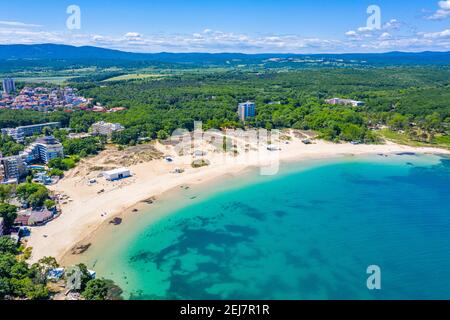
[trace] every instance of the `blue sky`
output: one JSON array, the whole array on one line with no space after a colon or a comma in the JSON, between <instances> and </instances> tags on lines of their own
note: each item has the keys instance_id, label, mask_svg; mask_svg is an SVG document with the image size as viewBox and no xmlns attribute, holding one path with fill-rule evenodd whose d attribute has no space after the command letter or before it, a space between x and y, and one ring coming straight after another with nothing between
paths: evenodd
<instances>
[{"instance_id":1,"label":"blue sky","mask_svg":"<svg viewBox=\"0 0 450 320\"><path fill-rule=\"evenodd\" d=\"M171 51L176 52L281 52L304 53L335 52L379 52L396 50L411 51L434 50L445 51L450 50L450 0L333 0L271 0L230 0L226 1L182 0L89 0L56 1L44 0L20 0L10 1L0 0L0 43L40 43L49 42L79 45L92 45L141 52ZM70 15L65 12L69 5L77 5L81 11L81 29L69 30L65 24ZM379 27L368 26L367 21L369 15L366 11L369 5L376 5L380 8L381 18Z\"/></svg>"}]
</instances>

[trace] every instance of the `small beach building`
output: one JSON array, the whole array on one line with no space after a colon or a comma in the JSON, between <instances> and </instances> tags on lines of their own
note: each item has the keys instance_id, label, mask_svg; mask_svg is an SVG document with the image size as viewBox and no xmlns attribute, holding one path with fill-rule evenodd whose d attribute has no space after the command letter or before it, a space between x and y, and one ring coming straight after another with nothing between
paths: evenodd
<instances>
[{"instance_id":1,"label":"small beach building","mask_svg":"<svg viewBox=\"0 0 450 320\"><path fill-rule=\"evenodd\" d=\"M23 213L19 213L17 217L14 222L14 225L19 226L29 226L29 222L30 216L27 214Z\"/></svg>"},{"instance_id":2,"label":"small beach building","mask_svg":"<svg viewBox=\"0 0 450 320\"><path fill-rule=\"evenodd\" d=\"M47 275L47 279L53 281L58 281L64 276L65 270L64 268L55 268L50 270L49 270Z\"/></svg>"},{"instance_id":3,"label":"small beach building","mask_svg":"<svg viewBox=\"0 0 450 320\"><path fill-rule=\"evenodd\" d=\"M282 149L277 145L272 144L267 146L267 150L272 151L279 151Z\"/></svg>"},{"instance_id":4,"label":"small beach building","mask_svg":"<svg viewBox=\"0 0 450 320\"><path fill-rule=\"evenodd\" d=\"M96 271L92 270L88 270L90 269L87 270L91 278L91 279L95 279L96 277Z\"/></svg>"},{"instance_id":5,"label":"small beach building","mask_svg":"<svg viewBox=\"0 0 450 320\"><path fill-rule=\"evenodd\" d=\"M32 210L30 214L28 223L33 226L34 225L42 225L49 221L53 218L54 214L53 212L45 208L43 208L39 210Z\"/></svg>"},{"instance_id":6,"label":"small beach building","mask_svg":"<svg viewBox=\"0 0 450 320\"><path fill-rule=\"evenodd\" d=\"M39 209L27 209L19 211L14 223L17 226L30 226L43 225L54 218L54 212L45 208Z\"/></svg>"},{"instance_id":7,"label":"small beach building","mask_svg":"<svg viewBox=\"0 0 450 320\"><path fill-rule=\"evenodd\" d=\"M116 169L108 171L103 172L103 176L104 176L106 180L113 181L122 179L127 178L131 176L131 173L129 169L125 168L118 168L120 169Z\"/></svg>"}]
</instances>

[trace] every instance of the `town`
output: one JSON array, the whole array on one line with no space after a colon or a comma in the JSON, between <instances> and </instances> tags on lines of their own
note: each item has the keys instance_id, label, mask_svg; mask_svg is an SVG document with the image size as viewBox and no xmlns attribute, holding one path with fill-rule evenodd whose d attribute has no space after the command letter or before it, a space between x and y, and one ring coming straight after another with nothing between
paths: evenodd
<instances>
[{"instance_id":1,"label":"town","mask_svg":"<svg viewBox=\"0 0 450 320\"><path fill-rule=\"evenodd\" d=\"M97 112L116 112L126 110L122 107L117 107L107 108L98 104L94 105L92 99L79 96L77 88L65 87L47 87L39 86L37 87L25 86L18 92L14 78L6 78L2 80L3 86L3 90L0 94L0 109L31 110L42 112L52 112L60 110L67 112L72 112L78 110Z\"/></svg>"}]
</instances>

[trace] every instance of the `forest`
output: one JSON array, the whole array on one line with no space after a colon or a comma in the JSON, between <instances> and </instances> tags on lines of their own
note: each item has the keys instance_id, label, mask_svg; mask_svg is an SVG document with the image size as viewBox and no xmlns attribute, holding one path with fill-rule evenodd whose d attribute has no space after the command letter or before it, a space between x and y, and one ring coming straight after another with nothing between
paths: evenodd
<instances>
[{"instance_id":1,"label":"forest","mask_svg":"<svg viewBox=\"0 0 450 320\"><path fill-rule=\"evenodd\" d=\"M396 132L404 133L421 142L447 141L450 119L450 68L442 67L387 67L355 69L341 68L293 70L270 70L248 71L231 70L216 72L185 72L162 78L104 82L102 77L91 77L69 84L80 90L82 95L108 107L126 107L125 111L113 113L73 112L40 113L31 111L9 110L0 110L0 127L10 127L46 121L59 121L76 132L86 132L93 123L100 120L119 123L125 126L126 130L113 135L113 142L125 145L137 143L139 138L146 137L154 139L167 137L176 128L192 129L195 121L202 121L204 129L235 127L291 128L317 131L322 138L334 141L358 141L375 144L381 137L370 128L378 126L386 126ZM243 124L238 118L237 104L248 100L255 101L257 106L257 116ZM333 97L347 98L364 101L366 106L359 107L328 105L324 100ZM3 148L18 149L10 140Z\"/></svg>"}]
</instances>

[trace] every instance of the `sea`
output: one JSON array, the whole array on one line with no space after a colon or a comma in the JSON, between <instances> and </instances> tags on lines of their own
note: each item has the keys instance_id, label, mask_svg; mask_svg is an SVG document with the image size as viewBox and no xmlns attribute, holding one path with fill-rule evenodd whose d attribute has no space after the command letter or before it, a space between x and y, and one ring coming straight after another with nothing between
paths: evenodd
<instances>
[{"instance_id":1,"label":"sea","mask_svg":"<svg viewBox=\"0 0 450 320\"><path fill-rule=\"evenodd\" d=\"M97 271L98 276L114 280L123 290L125 299L188 299L199 300L222 299L294 300L301 299L357 299L368 300L403 299L450 299L450 158L445 156L401 153L393 155L351 156L282 164L280 172L273 176L262 176L257 168L235 175L225 177L207 185L182 186L156 199L155 203L142 205L138 212L126 214L122 225L105 227L86 254L78 259Z\"/></svg>"}]
</instances>

